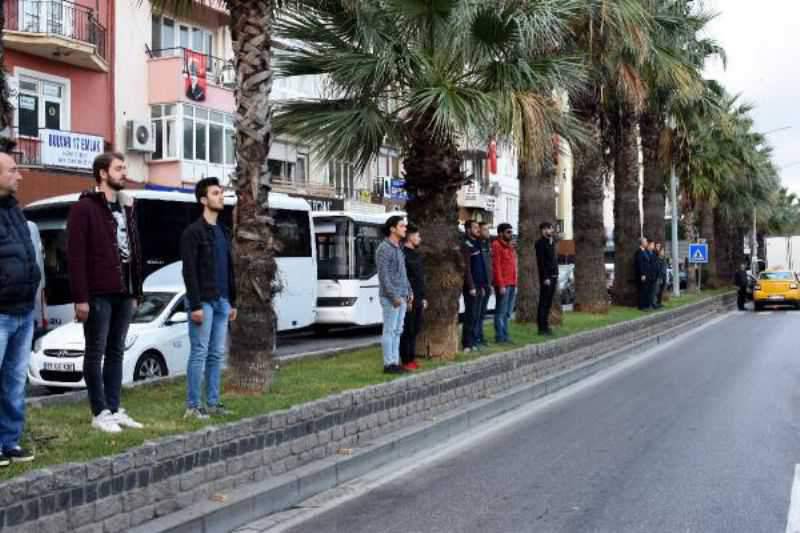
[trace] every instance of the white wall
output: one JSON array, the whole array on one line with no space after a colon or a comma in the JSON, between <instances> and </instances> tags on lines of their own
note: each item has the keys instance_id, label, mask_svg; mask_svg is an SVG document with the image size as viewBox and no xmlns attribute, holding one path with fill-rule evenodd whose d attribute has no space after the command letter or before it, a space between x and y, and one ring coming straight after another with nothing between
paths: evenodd
<instances>
[{"instance_id":1,"label":"white wall","mask_svg":"<svg viewBox=\"0 0 800 533\"><path fill-rule=\"evenodd\" d=\"M150 120L150 112L148 101L148 82L147 55L145 51L145 44L149 43L151 32L151 8L148 0L120 0L116 2L115 45L116 52L115 79L115 119L116 129L114 139L115 148L126 154L129 178L134 181L142 182L147 178L148 170L144 155L133 152L125 152L126 140L126 124L128 120Z\"/></svg>"},{"instance_id":2,"label":"white wall","mask_svg":"<svg viewBox=\"0 0 800 533\"><path fill-rule=\"evenodd\" d=\"M519 228L519 184L517 172L517 158L512 146L498 145L498 174L490 176L490 181L499 183L501 192L496 201L496 206L494 214L494 227L504 222L511 224L516 233Z\"/></svg>"}]
</instances>

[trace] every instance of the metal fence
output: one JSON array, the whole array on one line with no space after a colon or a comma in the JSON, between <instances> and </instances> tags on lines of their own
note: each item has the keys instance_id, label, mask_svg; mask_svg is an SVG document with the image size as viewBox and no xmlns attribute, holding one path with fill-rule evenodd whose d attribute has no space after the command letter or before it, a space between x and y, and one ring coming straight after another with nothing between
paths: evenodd
<instances>
[{"instance_id":1,"label":"metal fence","mask_svg":"<svg viewBox=\"0 0 800 533\"><path fill-rule=\"evenodd\" d=\"M95 11L89 8L64 0L3 0L6 30L31 33L55 35L94 45L98 56L106 60L106 48L107 32L105 27L98 22Z\"/></svg>"}]
</instances>

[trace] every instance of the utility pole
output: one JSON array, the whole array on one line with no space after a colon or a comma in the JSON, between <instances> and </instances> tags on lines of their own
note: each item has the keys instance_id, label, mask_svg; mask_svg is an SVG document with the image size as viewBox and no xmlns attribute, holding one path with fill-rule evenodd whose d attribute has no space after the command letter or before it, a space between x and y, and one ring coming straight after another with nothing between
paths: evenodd
<instances>
[{"instance_id":1,"label":"utility pole","mask_svg":"<svg viewBox=\"0 0 800 533\"><path fill-rule=\"evenodd\" d=\"M675 170L674 162L671 168L670 189L671 216L672 260L672 271L673 295L680 298L680 273L679 250L677 191L677 178Z\"/></svg>"}]
</instances>

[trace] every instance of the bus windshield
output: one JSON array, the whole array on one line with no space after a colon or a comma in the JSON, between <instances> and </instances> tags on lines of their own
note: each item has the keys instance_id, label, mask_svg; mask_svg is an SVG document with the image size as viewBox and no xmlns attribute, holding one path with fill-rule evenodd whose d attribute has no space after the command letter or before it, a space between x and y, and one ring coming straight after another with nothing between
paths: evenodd
<instances>
[{"instance_id":1,"label":"bus windshield","mask_svg":"<svg viewBox=\"0 0 800 533\"><path fill-rule=\"evenodd\" d=\"M334 218L321 218L315 220L315 235L317 251L318 279L331 279L336 280L347 279L351 278L351 268L349 239L352 231L352 224L347 218L341 217Z\"/></svg>"}]
</instances>

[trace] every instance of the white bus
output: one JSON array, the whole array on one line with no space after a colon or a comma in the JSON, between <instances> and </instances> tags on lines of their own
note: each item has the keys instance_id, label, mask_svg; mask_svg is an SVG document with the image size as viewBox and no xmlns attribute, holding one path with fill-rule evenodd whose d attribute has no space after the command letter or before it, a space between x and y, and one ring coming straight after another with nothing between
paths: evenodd
<instances>
[{"instance_id":1,"label":"white bus","mask_svg":"<svg viewBox=\"0 0 800 533\"><path fill-rule=\"evenodd\" d=\"M316 315L316 328L321 331L334 326L369 326L382 324L382 311L379 298L379 287L375 257L375 251L384 238L382 228L387 218L397 215L404 216L404 213L396 212L374 214L340 211L323 211L313 213L317 260L317 275L318 281Z\"/></svg>"},{"instance_id":2,"label":"white bus","mask_svg":"<svg viewBox=\"0 0 800 533\"><path fill-rule=\"evenodd\" d=\"M314 307L316 300L316 284L307 281L316 277L315 249L312 244L313 224L310 207L305 200L275 193L269 197L271 215L275 222L276 236L282 246L277 254L279 292L274 303L278 319L277 330L282 331L307 327L314 323ZM145 277L164 266L179 261L179 240L184 229L200 216L201 210L193 194L151 190L131 190L126 192L135 198ZM74 321L74 308L69 286L66 243L66 228L69 209L79 198L79 194L69 194L35 202L25 207L25 216L38 226L44 250L45 294L49 329ZM222 221L230 227L235 199L234 195L226 195L226 209L222 216Z\"/></svg>"}]
</instances>

